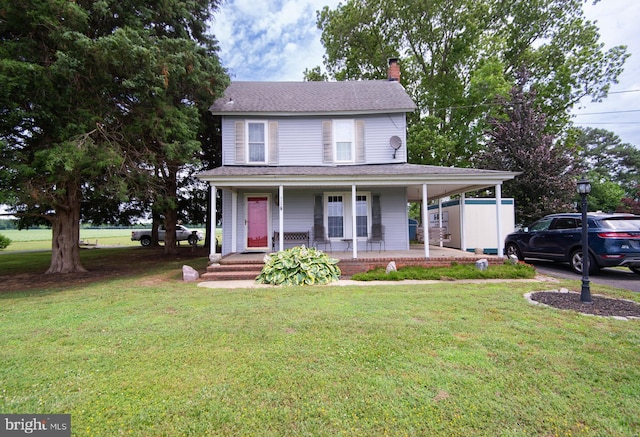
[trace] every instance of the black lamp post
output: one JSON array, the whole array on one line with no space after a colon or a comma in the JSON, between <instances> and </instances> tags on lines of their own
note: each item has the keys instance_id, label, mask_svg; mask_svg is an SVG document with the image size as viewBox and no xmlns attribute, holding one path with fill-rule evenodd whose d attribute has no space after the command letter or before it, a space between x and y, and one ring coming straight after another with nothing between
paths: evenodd
<instances>
[{"instance_id":1,"label":"black lamp post","mask_svg":"<svg viewBox=\"0 0 640 437\"><path fill-rule=\"evenodd\" d=\"M584 178L577 182L577 191L581 198L582 228L582 282L581 295L580 299L582 303L593 304L590 291L589 276L590 261L588 241L587 203L587 196L591 190L591 185L589 181Z\"/></svg>"}]
</instances>

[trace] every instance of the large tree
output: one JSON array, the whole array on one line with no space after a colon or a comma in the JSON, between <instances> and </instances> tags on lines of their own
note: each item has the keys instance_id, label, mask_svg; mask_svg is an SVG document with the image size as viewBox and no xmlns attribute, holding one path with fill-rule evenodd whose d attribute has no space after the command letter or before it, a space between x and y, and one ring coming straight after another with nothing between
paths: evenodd
<instances>
[{"instance_id":1,"label":"large tree","mask_svg":"<svg viewBox=\"0 0 640 437\"><path fill-rule=\"evenodd\" d=\"M46 219L52 226L52 258L49 273L83 271L78 250L80 216L85 199L125 199L130 196L130 179L144 182L144 174L162 171L171 181L184 163L192 159L198 147L197 135L202 113L198 108L207 106L221 92L228 80L219 62L214 38L206 33L206 23L218 5L218 0L143 2L136 0L69 1L65 0L0 0L0 161L1 189L6 192L17 213L25 220ZM164 192L168 210L175 209L175 186Z\"/></svg>"},{"instance_id":2,"label":"large tree","mask_svg":"<svg viewBox=\"0 0 640 437\"><path fill-rule=\"evenodd\" d=\"M597 27L585 19L582 8L585 0L349 0L333 9L326 7L317 14L317 25L322 31L322 42L325 48L324 65L330 77L337 80L386 78L386 58L399 56L403 69L401 80L420 109L409 121L409 137L410 157L414 163L469 166L471 157L483 147L483 133L486 127L485 121L495 108L493 104L496 95L506 96L516 79L517 72L524 66L531 72L530 80L537 88L536 102L547 117L546 130L554 134L563 131L568 121L569 110L581 97L604 98L611 83L616 81L627 55L624 46L603 50ZM318 69L307 70L309 78L318 77Z\"/></svg>"},{"instance_id":3,"label":"large tree","mask_svg":"<svg viewBox=\"0 0 640 437\"><path fill-rule=\"evenodd\" d=\"M522 225L547 214L574 210L575 183L583 169L578 158L577 147L570 141L563 141L546 132L546 118L535 101L535 91L525 91L526 76L522 75L517 85L512 88L509 99L499 98L500 114L489 119L487 150L478 157L478 165L490 169L522 172L513 180L505 182L503 192L506 197L513 197L515 202L516 222Z\"/></svg>"},{"instance_id":4,"label":"large tree","mask_svg":"<svg viewBox=\"0 0 640 437\"><path fill-rule=\"evenodd\" d=\"M611 131L595 128L575 128L576 143L580 148L580 154L589 171L594 183L610 181L620 186L625 197L634 197L640 184L640 149L628 143L623 143L620 137Z\"/></svg>"}]
</instances>

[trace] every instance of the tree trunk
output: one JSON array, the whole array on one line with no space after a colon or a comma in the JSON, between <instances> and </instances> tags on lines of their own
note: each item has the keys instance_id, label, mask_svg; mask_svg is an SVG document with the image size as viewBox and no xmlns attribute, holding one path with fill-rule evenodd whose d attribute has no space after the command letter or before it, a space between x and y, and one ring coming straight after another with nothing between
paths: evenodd
<instances>
[{"instance_id":1,"label":"tree trunk","mask_svg":"<svg viewBox=\"0 0 640 437\"><path fill-rule=\"evenodd\" d=\"M154 209L155 206L152 206L152 217L151 240L151 246L158 247L159 245L159 227L161 223L159 214L156 213Z\"/></svg>"},{"instance_id":2,"label":"tree trunk","mask_svg":"<svg viewBox=\"0 0 640 437\"><path fill-rule=\"evenodd\" d=\"M56 214L52 222L52 248L51 263L49 268L45 273L65 273L84 272L88 271L82 265L80 259L79 237L80 233L80 194L78 189L74 187L67 187L67 200L66 205L58 206L55 210Z\"/></svg>"},{"instance_id":3,"label":"tree trunk","mask_svg":"<svg viewBox=\"0 0 640 437\"><path fill-rule=\"evenodd\" d=\"M166 229L164 245L164 253L168 255L169 254L177 254L178 252L176 238L176 232L177 212L175 208L168 208L165 212L165 229Z\"/></svg>"},{"instance_id":4,"label":"tree trunk","mask_svg":"<svg viewBox=\"0 0 640 437\"><path fill-rule=\"evenodd\" d=\"M177 174L178 166L169 164L168 166L168 174L165 180L165 187L167 195L166 204L168 205L165 211L165 230L166 228L164 247L164 253L173 255L178 254L176 235L177 213L177 201L176 197L177 193Z\"/></svg>"}]
</instances>

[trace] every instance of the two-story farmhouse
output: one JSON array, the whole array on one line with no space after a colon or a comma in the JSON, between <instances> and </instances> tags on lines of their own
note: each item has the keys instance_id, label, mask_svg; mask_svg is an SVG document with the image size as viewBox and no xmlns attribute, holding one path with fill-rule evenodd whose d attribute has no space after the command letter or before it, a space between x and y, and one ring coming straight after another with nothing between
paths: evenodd
<instances>
[{"instance_id":1,"label":"two-story farmhouse","mask_svg":"<svg viewBox=\"0 0 640 437\"><path fill-rule=\"evenodd\" d=\"M407 164L406 115L417 107L394 75L395 60L390 60L390 80L333 82L233 82L211 108L212 113L222 117L222 166L199 174L199 178L211 184L213 193L222 189L222 206L212 194L213 211L222 208L222 255L241 252L281 250L293 244L308 244L329 251L350 250L356 259L362 250L409 250L408 202L419 201L426 205L428 201L493 186L499 189L503 181L514 178L515 173L495 171ZM429 245L425 243L425 256L429 257Z\"/></svg>"}]
</instances>

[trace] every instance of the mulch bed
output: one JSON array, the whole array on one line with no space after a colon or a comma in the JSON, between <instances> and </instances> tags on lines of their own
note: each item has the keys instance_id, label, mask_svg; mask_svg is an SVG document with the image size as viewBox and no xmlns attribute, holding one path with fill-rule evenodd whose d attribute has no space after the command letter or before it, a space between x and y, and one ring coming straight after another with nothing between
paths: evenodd
<instances>
[{"instance_id":1,"label":"mulch bed","mask_svg":"<svg viewBox=\"0 0 640 437\"><path fill-rule=\"evenodd\" d=\"M592 295L593 304L585 304L580 301L580 293L550 291L548 292L539 292L531 293L530 298L531 300L556 308L576 311L581 313L601 316L616 317L635 317L640 318L640 304L635 302L626 300L601 297Z\"/></svg>"}]
</instances>

